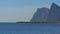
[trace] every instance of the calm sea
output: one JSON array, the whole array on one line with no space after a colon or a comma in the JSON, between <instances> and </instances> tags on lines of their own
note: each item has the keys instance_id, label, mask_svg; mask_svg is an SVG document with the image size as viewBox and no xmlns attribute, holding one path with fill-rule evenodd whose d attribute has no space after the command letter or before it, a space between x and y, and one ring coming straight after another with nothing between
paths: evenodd
<instances>
[{"instance_id":1,"label":"calm sea","mask_svg":"<svg viewBox=\"0 0 60 34\"><path fill-rule=\"evenodd\" d=\"M25 24L13 23L0 23L0 34L60 34L60 24Z\"/></svg>"}]
</instances>

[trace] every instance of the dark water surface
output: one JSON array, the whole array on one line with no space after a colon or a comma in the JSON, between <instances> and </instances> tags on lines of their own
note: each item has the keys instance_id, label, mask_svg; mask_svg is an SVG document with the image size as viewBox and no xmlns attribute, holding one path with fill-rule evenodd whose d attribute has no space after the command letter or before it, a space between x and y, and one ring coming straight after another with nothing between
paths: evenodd
<instances>
[{"instance_id":1,"label":"dark water surface","mask_svg":"<svg viewBox=\"0 0 60 34\"><path fill-rule=\"evenodd\" d=\"M60 34L60 24L25 24L13 23L0 23L0 34Z\"/></svg>"}]
</instances>

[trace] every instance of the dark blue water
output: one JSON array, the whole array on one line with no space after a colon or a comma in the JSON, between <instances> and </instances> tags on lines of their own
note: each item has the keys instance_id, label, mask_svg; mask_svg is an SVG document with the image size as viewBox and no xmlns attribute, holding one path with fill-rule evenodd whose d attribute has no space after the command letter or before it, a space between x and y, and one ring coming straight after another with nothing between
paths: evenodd
<instances>
[{"instance_id":1,"label":"dark blue water","mask_svg":"<svg viewBox=\"0 0 60 34\"><path fill-rule=\"evenodd\" d=\"M54 33L59 34L60 34L60 24L24 24L12 23L0 23L0 34L56 34Z\"/></svg>"}]
</instances>

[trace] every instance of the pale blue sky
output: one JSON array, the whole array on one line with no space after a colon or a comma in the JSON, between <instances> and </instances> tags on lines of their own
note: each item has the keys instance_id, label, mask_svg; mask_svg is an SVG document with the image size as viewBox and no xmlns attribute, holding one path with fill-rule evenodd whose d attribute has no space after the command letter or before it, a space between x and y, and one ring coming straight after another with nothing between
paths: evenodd
<instances>
[{"instance_id":1,"label":"pale blue sky","mask_svg":"<svg viewBox=\"0 0 60 34\"><path fill-rule=\"evenodd\" d=\"M1 21L6 22L10 22L23 21L29 21L32 17L34 13L35 13L37 8L46 7L50 8L48 7L50 7L52 2L53 2L60 6L60 0L0 0L0 22L3 22Z\"/></svg>"}]
</instances>

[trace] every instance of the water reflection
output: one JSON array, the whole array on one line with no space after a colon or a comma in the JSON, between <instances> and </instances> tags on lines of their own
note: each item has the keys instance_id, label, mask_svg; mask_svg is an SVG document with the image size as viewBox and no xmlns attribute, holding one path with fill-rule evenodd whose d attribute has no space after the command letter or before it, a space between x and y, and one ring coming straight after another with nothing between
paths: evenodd
<instances>
[{"instance_id":1,"label":"water reflection","mask_svg":"<svg viewBox=\"0 0 60 34\"><path fill-rule=\"evenodd\" d=\"M0 23L0 34L60 34L60 24L22 24L10 23Z\"/></svg>"}]
</instances>

